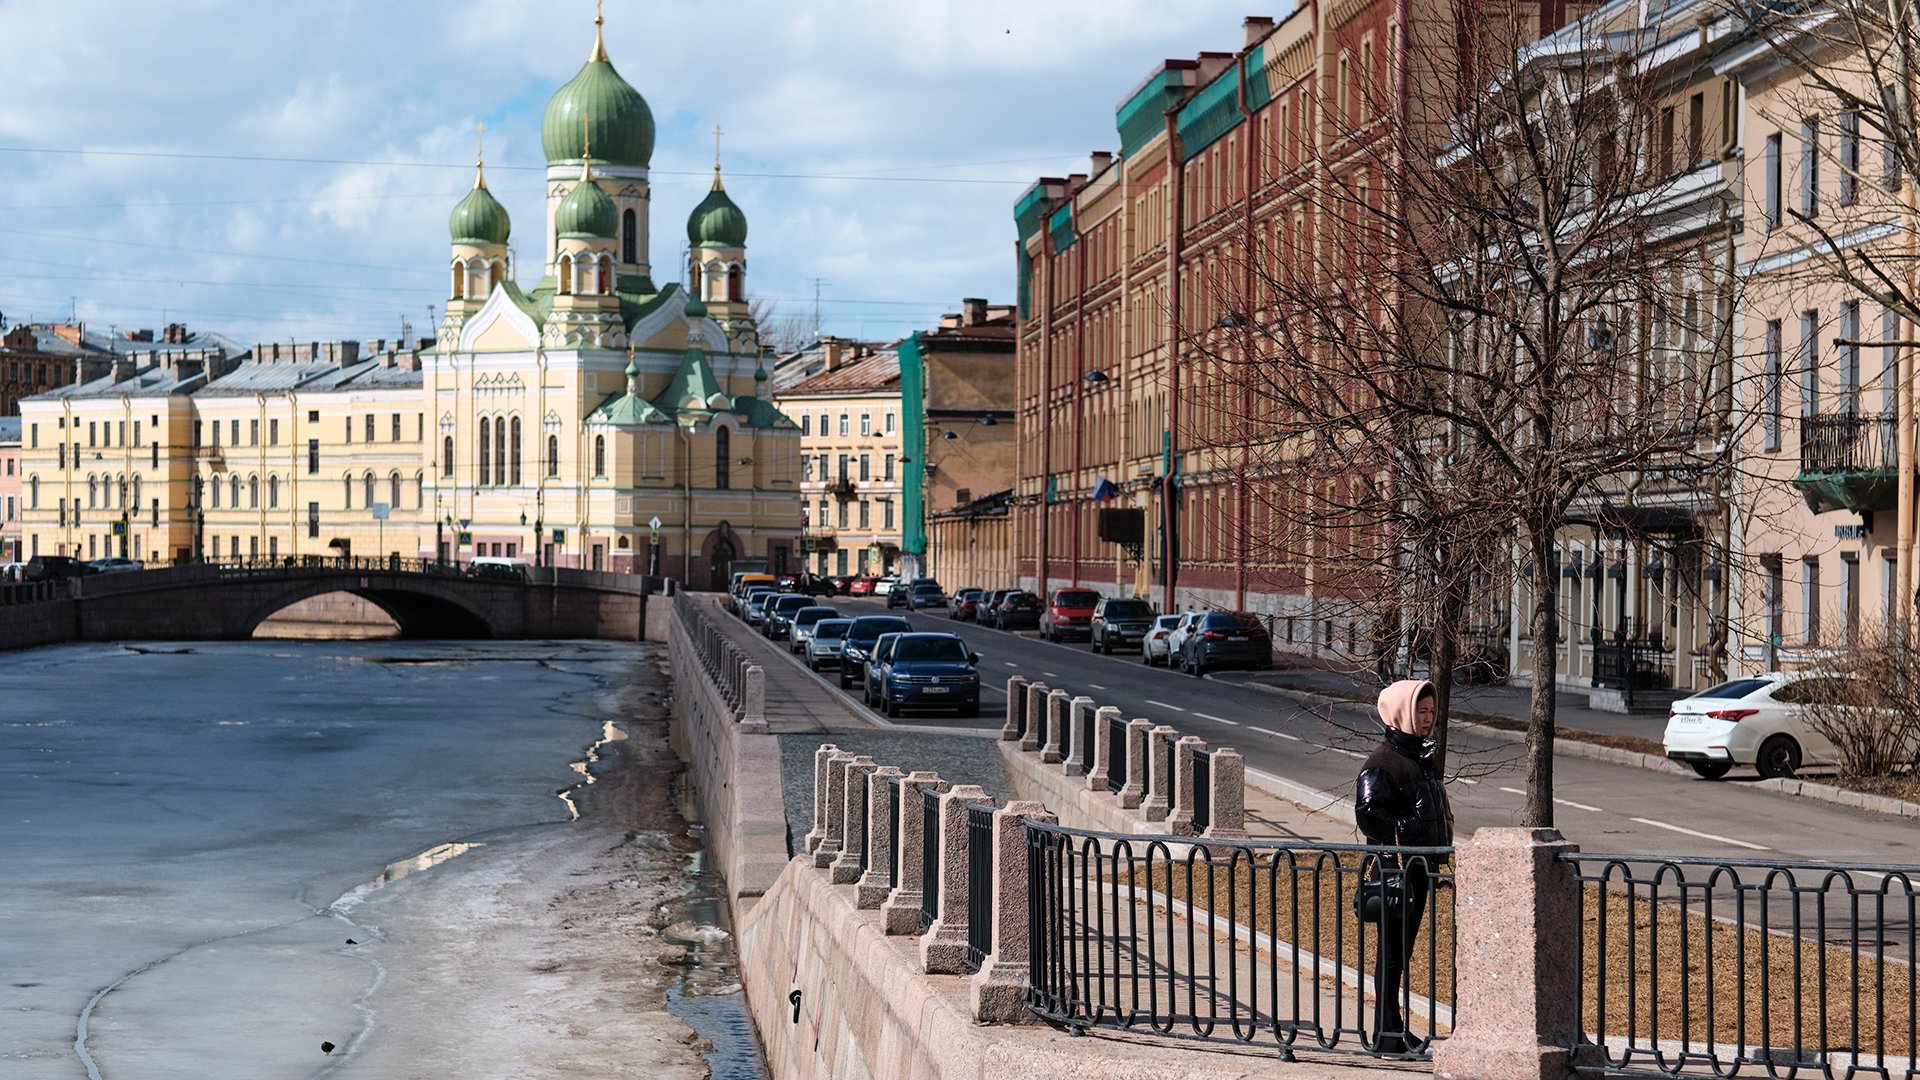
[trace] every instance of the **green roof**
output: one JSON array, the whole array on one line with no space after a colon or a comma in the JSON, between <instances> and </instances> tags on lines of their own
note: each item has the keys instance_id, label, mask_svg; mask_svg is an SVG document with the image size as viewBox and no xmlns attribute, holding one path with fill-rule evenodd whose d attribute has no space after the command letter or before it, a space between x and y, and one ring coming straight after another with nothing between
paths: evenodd
<instances>
[{"instance_id":1,"label":"green roof","mask_svg":"<svg viewBox=\"0 0 1920 1080\"><path fill-rule=\"evenodd\" d=\"M612 201L596 182L591 181L589 168L582 179L561 201L555 212L555 233L562 237L612 238L615 234L618 226L618 213Z\"/></svg>"},{"instance_id":2,"label":"green roof","mask_svg":"<svg viewBox=\"0 0 1920 1080\"><path fill-rule=\"evenodd\" d=\"M475 187L454 207L449 220L449 229L452 242L460 244L487 245L499 245L507 243L510 233L510 219L506 210L490 193L482 180L477 180Z\"/></svg>"},{"instance_id":3,"label":"green roof","mask_svg":"<svg viewBox=\"0 0 1920 1080\"><path fill-rule=\"evenodd\" d=\"M705 198L693 211L688 220L687 231L689 243L695 246L745 247L748 231L746 216L727 194L716 171L713 187Z\"/></svg>"},{"instance_id":4,"label":"green roof","mask_svg":"<svg viewBox=\"0 0 1920 1080\"><path fill-rule=\"evenodd\" d=\"M1049 230L1053 239L1054 251L1059 254L1071 248L1078 238L1075 230L1071 203L1066 203L1055 210L1049 220Z\"/></svg>"},{"instance_id":5,"label":"green roof","mask_svg":"<svg viewBox=\"0 0 1920 1080\"><path fill-rule=\"evenodd\" d=\"M1165 129L1164 112L1178 102L1185 88L1185 69L1164 67L1156 72L1119 107L1116 114L1116 124L1121 140L1122 157L1130 157Z\"/></svg>"},{"instance_id":6,"label":"green roof","mask_svg":"<svg viewBox=\"0 0 1920 1080\"><path fill-rule=\"evenodd\" d=\"M1238 124L1242 119L1238 105L1236 74L1238 69L1230 69L1190 98L1176 113L1176 122L1183 152L1183 161L1192 159Z\"/></svg>"},{"instance_id":7,"label":"green roof","mask_svg":"<svg viewBox=\"0 0 1920 1080\"><path fill-rule=\"evenodd\" d=\"M542 143L549 165L582 160L588 148L588 126L592 153L596 160L612 164L647 166L656 139L654 119L643 97L617 73L597 41L594 56L549 101L542 124Z\"/></svg>"}]
</instances>

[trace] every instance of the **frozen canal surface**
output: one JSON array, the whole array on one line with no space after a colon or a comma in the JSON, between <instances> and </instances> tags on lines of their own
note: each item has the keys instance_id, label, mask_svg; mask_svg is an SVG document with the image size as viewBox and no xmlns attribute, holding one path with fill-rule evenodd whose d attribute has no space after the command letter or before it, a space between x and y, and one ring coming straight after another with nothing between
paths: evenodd
<instances>
[{"instance_id":1,"label":"frozen canal surface","mask_svg":"<svg viewBox=\"0 0 1920 1080\"><path fill-rule=\"evenodd\" d=\"M320 1054L321 1039L364 1032L386 972L350 944L363 903L340 901L425 852L462 843L508 849L571 819L570 801L556 794L583 779L575 766L610 729L611 704L639 671L640 646L593 642L265 642L71 646L0 655L0 1033L0 1075L9 1079L320 1076L347 1062ZM394 1076L448 1075L422 1060Z\"/></svg>"}]
</instances>

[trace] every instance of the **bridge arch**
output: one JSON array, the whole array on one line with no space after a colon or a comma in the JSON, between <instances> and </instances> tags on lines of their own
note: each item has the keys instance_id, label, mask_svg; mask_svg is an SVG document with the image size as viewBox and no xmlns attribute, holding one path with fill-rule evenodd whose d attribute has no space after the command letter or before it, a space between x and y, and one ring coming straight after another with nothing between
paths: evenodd
<instances>
[{"instance_id":1,"label":"bridge arch","mask_svg":"<svg viewBox=\"0 0 1920 1080\"><path fill-rule=\"evenodd\" d=\"M440 638L487 639L499 636L488 615L461 597L420 589L389 586L361 588L333 576L292 582L252 608L244 618L238 636L250 639L260 626L273 615L301 601L333 593L345 593L366 600L394 620L401 638Z\"/></svg>"}]
</instances>

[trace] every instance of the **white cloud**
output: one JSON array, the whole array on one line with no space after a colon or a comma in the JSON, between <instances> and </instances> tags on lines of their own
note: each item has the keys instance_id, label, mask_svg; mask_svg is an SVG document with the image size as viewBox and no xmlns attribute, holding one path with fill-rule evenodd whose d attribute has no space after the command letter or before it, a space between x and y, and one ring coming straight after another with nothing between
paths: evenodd
<instances>
[{"instance_id":1,"label":"white cloud","mask_svg":"<svg viewBox=\"0 0 1920 1080\"><path fill-rule=\"evenodd\" d=\"M589 2L256 4L238 0L0 1L0 40L7 41L8 92L0 101L0 146L137 151L161 156L0 152L0 309L13 318L62 316L74 295L84 316L129 327L171 318L249 338L392 337L404 314L420 332L443 287L447 212L471 183L472 121L486 120L490 185L512 214L522 278L530 285L542 250L539 122L547 99L584 61L592 34ZM1032 177L1083 168L1087 150L1114 146L1114 103L1163 57L1238 46L1243 4L1212 0L732 0L609 0L607 42L612 58L657 114L652 255L658 281L676 278L685 216L706 190L714 124L724 125L728 187L752 219L750 291L810 307L813 278L832 281L823 293L829 329L888 337L926 324L964 295L1011 297L1011 203ZM788 178L793 174L915 177L888 182ZM953 178L998 180L997 185L931 182ZM248 157L310 158L313 163L250 161Z\"/></svg>"}]
</instances>

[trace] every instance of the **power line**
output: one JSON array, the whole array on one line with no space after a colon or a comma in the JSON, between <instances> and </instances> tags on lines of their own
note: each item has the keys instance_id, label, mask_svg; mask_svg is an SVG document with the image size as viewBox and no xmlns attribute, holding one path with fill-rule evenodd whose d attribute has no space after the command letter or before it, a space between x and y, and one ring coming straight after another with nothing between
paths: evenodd
<instances>
[{"instance_id":1,"label":"power line","mask_svg":"<svg viewBox=\"0 0 1920 1080\"><path fill-rule=\"evenodd\" d=\"M204 249L112 238L89 237L24 230L0 228L0 234L7 234L82 243L95 243L188 253L263 260L320 266L329 266L356 269L372 269L403 273L438 274L439 270L428 270L415 267L397 267L382 265L230 251L217 249Z\"/></svg>"}]
</instances>

